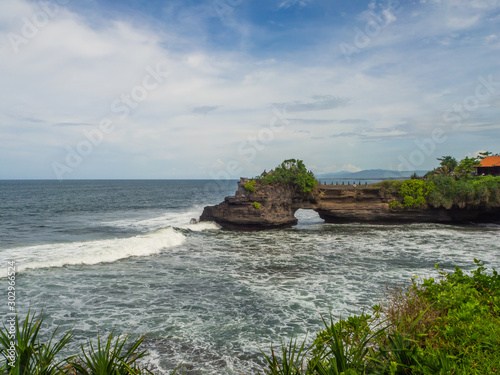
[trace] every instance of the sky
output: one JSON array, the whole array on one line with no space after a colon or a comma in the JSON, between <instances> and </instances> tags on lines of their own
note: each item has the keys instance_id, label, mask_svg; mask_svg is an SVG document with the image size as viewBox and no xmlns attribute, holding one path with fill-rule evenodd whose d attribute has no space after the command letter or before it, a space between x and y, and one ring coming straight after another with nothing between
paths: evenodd
<instances>
[{"instance_id":1,"label":"sky","mask_svg":"<svg viewBox=\"0 0 500 375\"><path fill-rule=\"evenodd\" d=\"M0 179L108 179L231 178L254 176L290 158L302 159L315 174L370 169L419 170L437 167L437 158L447 154L459 159L484 151L500 152L500 0L343 1L339 0L43 0L0 0Z\"/></svg>"}]
</instances>

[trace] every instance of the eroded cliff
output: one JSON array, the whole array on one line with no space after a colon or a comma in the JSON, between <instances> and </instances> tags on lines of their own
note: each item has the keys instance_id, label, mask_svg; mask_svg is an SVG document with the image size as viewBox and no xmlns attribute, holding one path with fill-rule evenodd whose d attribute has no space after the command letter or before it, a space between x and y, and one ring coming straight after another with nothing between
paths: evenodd
<instances>
[{"instance_id":1,"label":"eroded cliff","mask_svg":"<svg viewBox=\"0 0 500 375\"><path fill-rule=\"evenodd\" d=\"M291 187L257 184L255 192L247 191L243 186L250 180L242 178L238 183L238 189L234 197L226 197L224 201L218 205L205 207L200 221L214 221L226 229L247 230L266 229L290 227L296 224L297 220L294 215L298 209L314 209L326 223L338 223L361 222L387 224L410 223L446 223L495 222L500 220L500 211L483 208L446 209L426 208L407 210L393 210L389 208L389 203L399 198L381 187L371 186L362 187L322 185L317 186L312 195L303 196L299 194Z\"/></svg>"},{"instance_id":2,"label":"eroded cliff","mask_svg":"<svg viewBox=\"0 0 500 375\"><path fill-rule=\"evenodd\" d=\"M267 229L292 226L296 224L297 220L294 216L296 209L293 208L296 195L294 189L280 186L259 185L255 192L247 191L243 186L250 180L243 178L238 182L238 189L233 197L226 197L223 202L215 206L206 206L199 221L213 221L228 229L240 229L244 230L261 229Z\"/></svg>"}]
</instances>

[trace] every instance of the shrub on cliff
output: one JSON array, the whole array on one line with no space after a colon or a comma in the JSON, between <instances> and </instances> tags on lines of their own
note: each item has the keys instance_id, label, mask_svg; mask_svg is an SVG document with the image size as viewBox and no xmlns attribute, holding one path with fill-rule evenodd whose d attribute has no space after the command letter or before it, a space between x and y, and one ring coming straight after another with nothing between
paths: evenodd
<instances>
[{"instance_id":1,"label":"shrub on cliff","mask_svg":"<svg viewBox=\"0 0 500 375\"><path fill-rule=\"evenodd\" d=\"M311 193L314 188L318 183L312 172L307 170L302 160L289 159L286 160L273 171L264 176L260 176L260 179L263 184L281 184L285 186L292 186L299 192L304 194Z\"/></svg>"},{"instance_id":2,"label":"shrub on cliff","mask_svg":"<svg viewBox=\"0 0 500 375\"><path fill-rule=\"evenodd\" d=\"M464 178L466 178L472 175L475 171L475 170L474 166L478 164L479 160L476 158L465 157L465 158L461 160L455 168L454 173L454 175L460 178L466 177Z\"/></svg>"},{"instance_id":3,"label":"shrub on cliff","mask_svg":"<svg viewBox=\"0 0 500 375\"><path fill-rule=\"evenodd\" d=\"M402 182L398 181L393 182L390 190L397 192L402 198L402 202L397 201L391 202L390 206L392 209L397 208L405 208L409 209L416 208L420 208L426 205L426 198L431 192L435 190L434 182L415 179L411 179Z\"/></svg>"},{"instance_id":4,"label":"shrub on cliff","mask_svg":"<svg viewBox=\"0 0 500 375\"><path fill-rule=\"evenodd\" d=\"M418 208L424 206L426 203L426 198L435 188L435 184L431 181L424 181L420 180L410 179L402 183L399 194L403 197L403 205L407 208Z\"/></svg>"},{"instance_id":5,"label":"shrub on cliff","mask_svg":"<svg viewBox=\"0 0 500 375\"><path fill-rule=\"evenodd\" d=\"M453 207L464 208L496 208L500 207L500 177L487 176L456 178L451 176L437 175L427 181L417 180L408 180L403 182L397 181L386 181L380 184L383 188L390 192L400 194L402 201L395 201L390 203L390 209L405 208L420 208L425 206L426 204L432 207L450 209Z\"/></svg>"},{"instance_id":6,"label":"shrub on cliff","mask_svg":"<svg viewBox=\"0 0 500 375\"><path fill-rule=\"evenodd\" d=\"M255 185L256 185L256 181L255 180L251 180L244 184L244 189L249 192L255 193L256 192Z\"/></svg>"},{"instance_id":7,"label":"shrub on cliff","mask_svg":"<svg viewBox=\"0 0 500 375\"><path fill-rule=\"evenodd\" d=\"M486 176L470 177L472 176L465 176L461 178L442 174L432 176L429 180L383 181L377 185L387 192L400 195L402 199L390 203L390 209L417 208L424 207L426 204L432 207L450 209L453 207L462 208L496 208L500 207L500 177Z\"/></svg>"},{"instance_id":8,"label":"shrub on cliff","mask_svg":"<svg viewBox=\"0 0 500 375\"><path fill-rule=\"evenodd\" d=\"M489 208L500 207L500 177L487 176L483 176L464 179L458 179L451 177L439 176L432 179L436 187L427 198L429 205L437 208L442 207L448 209L454 206L459 208L472 207L485 207Z\"/></svg>"}]
</instances>

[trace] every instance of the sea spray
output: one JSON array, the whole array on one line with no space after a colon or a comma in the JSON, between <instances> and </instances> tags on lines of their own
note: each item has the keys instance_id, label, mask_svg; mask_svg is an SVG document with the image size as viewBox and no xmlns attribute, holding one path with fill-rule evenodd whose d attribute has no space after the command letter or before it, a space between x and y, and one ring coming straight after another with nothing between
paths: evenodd
<instances>
[{"instance_id":1,"label":"sea spray","mask_svg":"<svg viewBox=\"0 0 500 375\"><path fill-rule=\"evenodd\" d=\"M2 256L17 260L19 267L19 272L29 269L60 267L74 265L92 265L113 262L126 258L135 257L151 256L169 248L183 244L186 238L183 234L173 228L166 228L142 235L126 238L99 240L84 242L63 243L15 248L2 251ZM7 270L2 269L2 278Z\"/></svg>"}]
</instances>

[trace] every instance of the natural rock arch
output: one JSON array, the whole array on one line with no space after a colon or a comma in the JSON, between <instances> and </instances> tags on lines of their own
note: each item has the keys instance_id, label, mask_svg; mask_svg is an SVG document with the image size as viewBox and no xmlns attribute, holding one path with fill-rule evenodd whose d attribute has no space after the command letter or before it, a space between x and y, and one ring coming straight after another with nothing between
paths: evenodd
<instances>
[{"instance_id":1,"label":"natural rock arch","mask_svg":"<svg viewBox=\"0 0 500 375\"><path fill-rule=\"evenodd\" d=\"M206 206L200 218L201 221L212 221L216 222L226 229L241 230L258 230L289 227L297 224L296 211L300 209L311 209L317 212L322 220L328 223L347 223L352 222L389 223L394 224L424 222L447 223L466 223L472 221L493 221L500 220L500 215L499 211L487 212L483 209L460 209L428 208L408 210L390 210L389 203L399 198L382 188L374 186L359 187L347 186L332 186L318 185L313 195L301 196L293 188L279 185L257 185L254 193L246 190L244 186L249 180L243 177L238 183L238 189L234 197L226 197L223 202L215 206Z\"/></svg>"}]
</instances>

